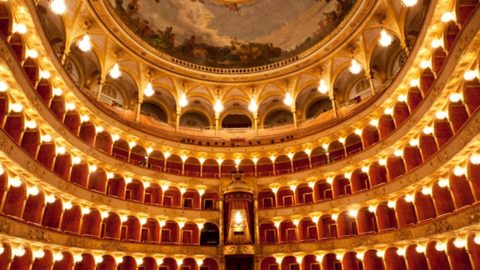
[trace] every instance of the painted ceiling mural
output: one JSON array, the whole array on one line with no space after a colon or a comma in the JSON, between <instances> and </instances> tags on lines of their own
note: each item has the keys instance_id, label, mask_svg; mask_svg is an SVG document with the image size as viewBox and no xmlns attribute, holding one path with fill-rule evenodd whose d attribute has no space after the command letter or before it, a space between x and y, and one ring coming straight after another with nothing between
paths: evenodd
<instances>
[{"instance_id":1,"label":"painted ceiling mural","mask_svg":"<svg viewBox=\"0 0 480 270\"><path fill-rule=\"evenodd\" d=\"M322 40L326 36L335 29L352 8L356 0L252 0L248 1L216 0L108 0L113 9L126 26L154 48L180 59L201 65L226 68L252 67L268 64L294 56Z\"/></svg>"}]
</instances>

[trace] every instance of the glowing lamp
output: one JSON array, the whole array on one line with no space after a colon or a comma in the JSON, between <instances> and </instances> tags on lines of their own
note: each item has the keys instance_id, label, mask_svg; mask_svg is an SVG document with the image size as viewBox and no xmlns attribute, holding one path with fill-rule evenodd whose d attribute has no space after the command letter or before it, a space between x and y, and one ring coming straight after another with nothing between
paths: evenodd
<instances>
[{"instance_id":1,"label":"glowing lamp","mask_svg":"<svg viewBox=\"0 0 480 270\"><path fill-rule=\"evenodd\" d=\"M219 114L220 113L224 110L224 105L223 105L221 100L218 98L217 98L213 106L213 108L215 112L215 113Z\"/></svg>"},{"instance_id":2,"label":"glowing lamp","mask_svg":"<svg viewBox=\"0 0 480 270\"><path fill-rule=\"evenodd\" d=\"M183 93L180 95L179 102L180 107L182 107L182 108L187 106L189 103L187 96L185 93Z\"/></svg>"},{"instance_id":3,"label":"glowing lamp","mask_svg":"<svg viewBox=\"0 0 480 270\"><path fill-rule=\"evenodd\" d=\"M258 105L255 99L252 98L249 104L248 108L250 112L255 113L258 111Z\"/></svg>"},{"instance_id":4,"label":"glowing lamp","mask_svg":"<svg viewBox=\"0 0 480 270\"><path fill-rule=\"evenodd\" d=\"M54 13L60 15L65 13L66 9L67 9L66 4L64 0L51 0L50 5L50 10Z\"/></svg>"},{"instance_id":5,"label":"glowing lamp","mask_svg":"<svg viewBox=\"0 0 480 270\"><path fill-rule=\"evenodd\" d=\"M444 12L441 17L441 21L444 23L447 23L451 21L455 21L456 19L455 14L452 12Z\"/></svg>"},{"instance_id":6,"label":"glowing lamp","mask_svg":"<svg viewBox=\"0 0 480 270\"><path fill-rule=\"evenodd\" d=\"M360 64L359 64L357 60L353 59L352 60L350 68L349 66L349 70L352 74L356 75L359 74L362 70L362 68Z\"/></svg>"},{"instance_id":7,"label":"glowing lamp","mask_svg":"<svg viewBox=\"0 0 480 270\"><path fill-rule=\"evenodd\" d=\"M154 95L155 94L155 90L153 88L152 84L149 82L146 87L143 91L143 93L146 97L150 97Z\"/></svg>"},{"instance_id":8,"label":"glowing lamp","mask_svg":"<svg viewBox=\"0 0 480 270\"><path fill-rule=\"evenodd\" d=\"M321 79L319 83L318 92L321 92L319 93L324 94L328 93L328 87L325 80L323 79Z\"/></svg>"},{"instance_id":9,"label":"glowing lamp","mask_svg":"<svg viewBox=\"0 0 480 270\"><path fill-rule=\"evenodd\" d=\"M290 92L286 92L285 96L283 100L283 103L287 106L291 106L294 102L294 100Z\"/></svg>"},{"instance_id":10,"label":"glowing lamp","mask_svg":"<svg viewBox=\"0 0 480 270\"><path fill-rule=\"evenodd\" d=\"M78 41L77 45L80 50L84 52L87 52L91 50L93 46L91 42L91 39L89 35L87 34L86 33L80 41Z\"/></svg>"},{"instance_id":11,"label":"glowing lamp","mask_svg":"<svg viewBox=\"0 0 480 270\"><path fill-rule=\"evenodd\" d=\"M385 30L381 30L380 34L379 43L382 47L387 47L391 45L393 41L393 37Z\"/></svg>"},{"instance_id":12,"label":"glowing lamp","mask_svg":"<svg viewBox=\"0 0 480 270\"><path fill-rule=\"evenodd\" d=\"M412 7L416 5L418 0L402 0L403 5L405 5L407 7Z\"/></svg>"},{"instance_id":13,"label":"glowing lamp","mask_svg":"<svg viewBox=\"0 0 480 270\"><path fill-rule=\"evenodd\" d=\"M0 81L0 92L6 92L8 90L9 86L6 82L2 81Z\"/></svg>"},{"instance_id":14,"label":"glowing lamp","mask_svg":"<svg viewBox=\"0 0 480 270\"><path fill-rule=\"evenodd\" d=\"M122 74L118 63L115 63L113 67L112 68L111 70L110 68L109 74L112 79L118 79L121 75Z\"/></svg>"}]
</instances>

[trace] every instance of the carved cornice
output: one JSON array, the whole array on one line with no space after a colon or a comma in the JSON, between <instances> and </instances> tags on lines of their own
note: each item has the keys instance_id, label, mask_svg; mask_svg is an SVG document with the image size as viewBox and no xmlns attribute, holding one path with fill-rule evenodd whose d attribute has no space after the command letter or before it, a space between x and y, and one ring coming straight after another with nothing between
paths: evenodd
<instances>
[{"instance_id":1,"label":"carved cornice","mask_svg":"<svg viewBox=\"0 0 480 270\"><path fill-rule=\"evenodd\" d=\"M141 243L127 243L119 241L103 240L81 236L70 235L56 231L44 229L31 224L27 224L19 221L0 216L0 239L9 241L18 240L28 242L39 242L54 245L91 250L106 250L110 252L138 253L138 251L148 254L178 254L179 247L182 249L182 254L189 256L199 254L215 257L220 255L224 252L228 253L232 252L236 254L244 252L250 253L252 249L256 250L256 254L266 257L277 253L290 254L297 252L313 254L317 251L350 250L362 248L394 246L398 244L412 243L416 241L429 241L451 237L480 229L480 205L476 204L470 207L465 208L448 215L444 215L434 220L412 226L391 231L381 232L374 234L336 239L325 240L317 242L294 244L295 243L283 244L231 247L178 246L172 246Z\"/></svg>"},{"instance_id":2,"label":"carved cornice","mask_svg":"<svg viewBox=\"0 0 480 270\"><path fill-rule=\"evenodd\" d=\"M217 257L221 253L221 249L217 247L202 246L174 245L139 243L130 243L121 241L97 239L93 237L67 234L59 231L45 229L34 225L25 223L0 216L0 239L9 240L16 238L20 238L27 242L39 242L47 244L57 245L74 248L79 248L89 250L105 250L108 252L138 253L151 254L181 254L187 256L191 256L200 254L213 257ZM181 252L178 251L181 247Z\"/></svg>"},{"instance_id":3,"label":"carved cornice","mask_svg":"<svg viewBox=\"0 0 480 270\"><path fill-rule=\"evenodd\" d=\"M189 221L200 218L217 224L220 216L220 211L194 210L167 208L124 200L96 192L91 191L86 188L76 185L61 178L45 167L26 153L23 149L13 142L7 134L2 130L0 130L0 160L4 167L10 171L18 175L24 176L25 181L31 182L43 190L57 195L66 197L75 202L85 206L89 206L99 209L111 209L112 212L123 213L127 213L135 216L140 213L145 213L151 217L160 216L166 216L173 220L178 217L187 217Z\"/></svg>"},{"instance_id":4,"label":"carved cornice","mask_svg":"<svg viewBox=\"0 0 480 270\"><path fill-rule=\"evenodd\" d=\"M400 242L412 243L418 241L426 241L435 239L438 234L446 234L440 237L454 237L456 230L464 232L477 231L480 227L480 205L476 204L470 207L462 209L448 215L443 215L438 217L434 220L390 231L381 232L374 234L362 235L338 239L325 240L316 242L297 244L288 244L260 245L259 254L263 254L266 256L271 256L276 253L282 253L291 254L297 252L304 252L308 254L312 254L316 251L349 250L374 246L394 246Z\"/></svg>"},{"instance_id":5,"label":"carved cornice","mask_svg":"<svg viewBox=\"0 0 480 270\"><path fill-rule=\"evenodd\" d=\"M381 201L391 197L393 198L398 197L406 187L417 186L417 190L434 182L440 177L448 174L454 166L469 162L468 158L472 152L478 152L479 149L480 135L478 127L480 126L480 110L477 111L462 128L437 152L434 155L414 169L395 179L383 185L373 187L366 191L335 199L307 205L286 208L268 209L263 209L259 210L260 222L267 221L272 221L272 217L281 216L301 215L306 216L313 212L337 212L340 210L347 210L356 206L362 206L368 201Z\"/></svg>"}]
</instances>

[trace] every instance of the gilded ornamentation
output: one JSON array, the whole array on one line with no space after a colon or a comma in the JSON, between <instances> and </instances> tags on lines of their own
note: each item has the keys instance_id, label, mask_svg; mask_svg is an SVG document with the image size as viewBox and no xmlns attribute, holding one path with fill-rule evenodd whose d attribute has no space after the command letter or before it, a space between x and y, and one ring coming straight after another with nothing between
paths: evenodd
<instances>
[{"instance_id":1,"label":"gilded ornamentation","mask_svg":"<svg viewBox=\"0 0 480 270\"><path fill-rule=\"evenodd\" d=\"M31 228L28 232L28 236L31 240L40 241L46 243L50 243L52 242L52 238L48 232L39 230L35 228Z\"/></svg>"}]
</instances>

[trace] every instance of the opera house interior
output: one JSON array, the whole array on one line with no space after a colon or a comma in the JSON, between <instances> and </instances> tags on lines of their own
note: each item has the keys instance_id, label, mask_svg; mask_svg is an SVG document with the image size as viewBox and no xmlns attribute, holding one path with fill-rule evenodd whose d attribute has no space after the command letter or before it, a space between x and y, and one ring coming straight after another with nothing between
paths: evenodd
<instances>
[{"instance_id":1,"label":"opera house interior","mask_svg":"<svg viewBox=\"0 0 480 270\"><path fill-rule=\"evenodd\" d=\"M480 0L0 0L0 270L480 270Z\"/></svg>"}]
</instances>

